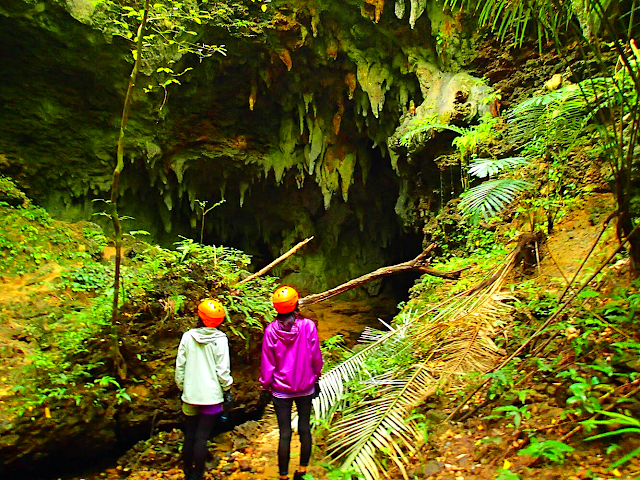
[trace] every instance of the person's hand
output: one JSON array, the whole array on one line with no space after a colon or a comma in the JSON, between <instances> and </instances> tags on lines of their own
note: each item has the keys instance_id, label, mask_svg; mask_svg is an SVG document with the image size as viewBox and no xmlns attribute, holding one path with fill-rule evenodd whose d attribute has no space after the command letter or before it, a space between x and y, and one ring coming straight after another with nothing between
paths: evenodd
<instances>
[{"instance_id":1,"label":"person's hand","mask_svg":"<svg viewBox=\"0 0 640 480\"><path fill-rule=\"evenodd\" d=\"M223 410L224 412L228 412L233 408L235 401L234 397L230 389L223 392Z\"/></svg>"},{"instance_id":2,"label":"person's hand","mask_svg":"<svg viewBox=\"0 0 640 480\"><path fill-rule=\"evenodd\" d=\"M261 390L259 398L259 404L262 405L267 405L271 399L272 396L270 391L268 390Z\"/></svg>"},{"instance_id":3,"label":"person's hand","mask_svg":"<svg viewBox=\"0 0 640 480\"><path fill-rule=\"evenodd\" d=\"M315 399L316 398L320 395L321 391L319 381L316 381L315 385L315 389L313 395L312 393L311 399Z\"/></svg>"}]
</instances>

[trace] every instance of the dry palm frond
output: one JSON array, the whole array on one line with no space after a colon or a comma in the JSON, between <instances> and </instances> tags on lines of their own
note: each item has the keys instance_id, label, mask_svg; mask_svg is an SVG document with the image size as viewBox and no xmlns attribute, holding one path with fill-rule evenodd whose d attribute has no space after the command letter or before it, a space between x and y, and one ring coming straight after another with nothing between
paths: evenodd
<instances>
[{"instance_id":1,"label":"dry palm frond","mask_svg":"<svg viewBox=\"0 0 640 480\"><path fill-rule=\"evenodd\" d=\"M429 396L435 392L436 384L423 365L418 364L412 367L407 379L399 379L396 372L390 372L384 376L368 381L371 399L356 404L343 413L342 419L333 426L329 452L336 461L341 460L344 467L355 467L368 480L380 479L380 472L386 473L386 468L381 463L377 455L379 451L385 452L394 462L407 479L404 465L408 456L414 452L421 435L414 422L404 420L413 409Z\"/></svg>"},{"instance_id":2,"label":"dry palm frond","mask_svg":"<svg viewBox=\"0 0 640 480\"><path fill-rule=\"evenodd\" d=\"M393 345L403 341L406 335L407 326L420 317L415 312L410 310L405 312L398 326L385 333L381 333L373 342L328 372L324 373L319 381L321 393L313 402L315 417L325 419L329 417L340 405L340 401L345 391L345 384L357 378L368 375L364 366L367 359L373 354L384 356L386 352L391 355L394 350Z\"/></svg>"},{"instance_id":3,"label":"dry palm frond","mask_svg":"<svg viewBox=\"0 0 640 480\"><path fill-rule=\"evenodd\" d=\"M378 456L381 451L397 465L404 478L408 478L404 464L421 440L421 433L408 418L412 410L445 384L471 372L485 372L493 367L499 356L498 349L493 340L508 308L502 301L507 298L498 294L523 247L522 241L491 278L484 282L484 287L471 289L439 305L443 309L431 318L425 318L433 309L418 315L414 313L398 328L387 333L365 350L370 355L382 350L382 342L389 344L385 350L387 357L382 359L388 370L383 375L369 378L354 371L355 363L349 363L350 379L360 379L353 389L359 400L344 405L340 420L332 425L328 451L334 461L340 461L343 471L355 468L368 480L376 480L387 471ZM404 363L389 361L406 353L410 350L415 355L413 364L407 368ZM334 392L344 392L346 386L331 384ZM358 358L357 365L366 368L365 356ZM331 377L332 382L339 382L339 377L335 373ZM341 365L332 371L340 372Z\"/></svg>"}]
</instances>

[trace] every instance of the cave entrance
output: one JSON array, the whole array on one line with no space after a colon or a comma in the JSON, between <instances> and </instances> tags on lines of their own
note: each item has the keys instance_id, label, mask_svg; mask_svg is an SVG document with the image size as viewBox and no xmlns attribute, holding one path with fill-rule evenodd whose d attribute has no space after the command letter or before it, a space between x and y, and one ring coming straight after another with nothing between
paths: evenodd
<instances>
[{"instance_id":1,"label":"cave entrance","mask_svg":"<svg viewBox=\"0 0 640 480\"><path fill-rule=\"evenodd\" d=\"M371 165L365 173L357 164L346 201L339 191L334 194L327 209L321 189L312 178L306 178L301 188L295 170L289 171L278 185L272 173L243 192L242 199L239 190L227 189L225 203L215 209L208 220L204 243L230 246L241 250L252 256L252 269L257 270L266 265L300 241L314 235L314 240L269 272L279 276L284 284L292 285L305 295L322 292L380 268L413 259L422 251L422 235L404 227L395 210L400 193L400 180L387 158L383 158L379 150L369 148ZM351 337L358 335L366 325L384 328L378 317L388 323L396 315L398 303L408 300L409 290L420 275L416 273L404 273L382 279L308 308L306 313L328 327L320 332L325 338L338 333Z\"/></svg>"}]
</instances>

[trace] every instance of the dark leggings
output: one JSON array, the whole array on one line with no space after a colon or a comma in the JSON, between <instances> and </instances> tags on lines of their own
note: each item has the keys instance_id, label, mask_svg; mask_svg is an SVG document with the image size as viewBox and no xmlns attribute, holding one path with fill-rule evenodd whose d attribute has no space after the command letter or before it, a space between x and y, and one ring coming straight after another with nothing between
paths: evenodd
<instances>
[{"instance_id":1,"label":"dark leggings","mask_svg":"<svg viewBox=\"0 0 640 480\"><path fill-rule=\"evenodd\" d=\"M201 479L204 471L207 454L207 442L214 427L220 415L201 414L186 417L185 421L184 442L182 454L183 458L183 468L186 475L195 474L195 478Z\"/></svg>"},{"instance_id":2,"label":"dark leggings","mask_svg":"<svg viewBox=\"0 0 640 480\"><path fill-rule=\"evenodd\" d=\"M298 413L298 430L301 444L300 461L300 466L308 466L311 454L312 440L310 425L310 420L312 405L312 395L286 399L273 397L273 402L278 423L280 436L279 438L278 459L279 471L280 475L288 475L288 469L290 454L290 444L292 435L291 420L291 415L293 402L295 401Z\"/></svg>"}]
</instances>

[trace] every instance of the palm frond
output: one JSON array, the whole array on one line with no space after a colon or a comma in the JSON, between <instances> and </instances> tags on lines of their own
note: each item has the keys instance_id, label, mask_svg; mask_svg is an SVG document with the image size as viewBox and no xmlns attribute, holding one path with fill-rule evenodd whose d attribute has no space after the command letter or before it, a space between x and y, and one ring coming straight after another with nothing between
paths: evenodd
<instances>
[{"instance_id":1,"label":"palm frond","mask_svg":"<svg viewBox=\"0 0 640 480\"><path fill-rule=\"evenodd\" d=\"M384 451L393 462L398 466L404 477L408 478L404 465L408 456L414 452L421 438L421 434L414 422L405 420L413 409L426 398L435 392L436 385L424 365L418 364L412 367L407 378L398 380L394 372L368 382L370 394L366 401L354 405L350 411L345 411L342 419L333 426L331 431L329 452L335 460L341 460L343 470L355 466L367 480L377 480L386 469L377 456L378 451Z\"/></svg>"},{"instance_id":2,"label":"palm frond","mask_svg":"<svg viewBox=\"0 0 640 480\"><path fill-rule=\"evenodd\" d=\"M508 314L511 308L502 302L510 297L494 294L486 294L479 297L469 297L459 300L456 311L449 314L447 319L442 318L433 323L420 325L414 333L414 337L424 347L429 348L436 362L430 365L430 371L436 377L455 380L469 372L481 372L489 370L495 363L499 357L499 349L492 340L502 323L502 319Z\"/></svg>"},{"instance_id":3,"label":"palm frond","mask_svg":"<svg viewBox=\"0 0 640 480\"><path fill-rule=\"evenodd\" d=\"M522 157L509 157L500 159L478 158L470 163L469 174L481 178L491 177L502 171L525 165L529 165L530 161L526 158Z\"/></svg>"},{"instance_id":4,"label":"palm frond","mask_svg":"<svg viewBox=\"0 0 640 480\"><path fill-rule=\"evenodd\" d=\"M485 372L494 366L498 358L498 349L492 339L509 309L503 302L507 297L498 294L515 262L517 252L512 252L497 271L489 278L485 287L464 292L419 315L411 315L402 325L403 341L395 344L393 351L411 351L415 360L410 366L389 362L385 374L357 381L352 387L358 398L344 405L340 420L332 424L328 450L333 459L340 462L344 472L355 467L366 480L377 480L387 469L378 456L381 451L397 465L404 478L409 478L403 465L422 440L421 432L409 418L411 410L424 401L439 388L444 388L452 379L457 382L462 374L472 372ZM386 335L398 338L399 329Z\"/></svg>"},{"instance_id":5,"label":"palm frond","mask_svg":"<svg viewBox=\"0 0 640 480\"><path fill-rule=\"evenodd\" d=\"M341 399L345 391L345 384L366 374L364 367L365 361L373 354L384 355L384 350L389 351L389 355L393 354L395 345L403 340L407 326L418 317L416 310L403 313L403 319L397 327L379 336L372 343L329 371L323 374L319 381L321 393L313 402L315 418L328 419L334 411L341 406Z\"/></svg>"},{"instance_id":6,"label":"palm frond","mask_svg":"<svg viewBox=\"0 0 640 480\"><path fill-rule=\"evenodd\" d=\"M502 211L507 206L513 202L518 195L532 188L532 184L526 181L506 178L507 179L490 180L470 189L464 195L458 207L463 214L471 216L473 220L477 221L481 215L486 220Z\"/></svg>"},{"instance_id":7,"label":"palm frond","mask_svg":"<svg viewBox=\"0 0 640 480\"><path fill-rule=\"evenodd\" d=\"M597 112L620 101L620 96L616 93L621 86L610 77L598 77L586 80L580 83L567 86L550 93L525 100L511 110L507 115L508 135L516 143L532 142L539 138L543 139L542 148L550 144L569 145L574 141Z\"/></svg>"}]
</instances>

